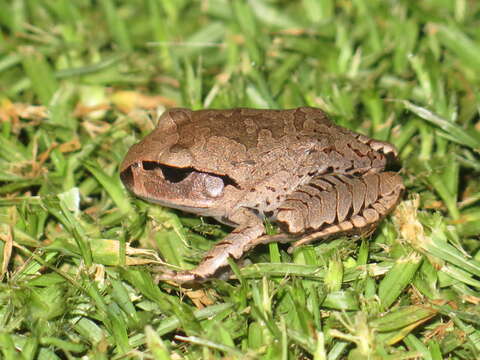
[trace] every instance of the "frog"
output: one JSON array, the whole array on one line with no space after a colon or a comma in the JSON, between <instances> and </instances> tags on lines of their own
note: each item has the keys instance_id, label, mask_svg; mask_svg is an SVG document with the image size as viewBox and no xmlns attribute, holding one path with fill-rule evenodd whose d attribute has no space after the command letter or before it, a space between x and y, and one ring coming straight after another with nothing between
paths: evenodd
<instances>
[{"instance_id":1,"label":"frog","mask_svg":"<svg viewBox=\"0 0 480 360\"><path fill-rule=\"evenodd\" d=\"M214 219L234 229L210 249L195 269L175 271L164 267L157 275L157 281L169 281L179 284L194 284L217 278L229 270L229 258L239 262L254 246L275 242L292 244L290 250L317 240L340 236L364 237L371 234L377 226L399 203L405 188L399 172L387 170L387 166L397 160L398 152L392 144L374 139L335 124L322 109L311 107L301 107L292 109L257 109L245 108L192 110L184 108L172 108L165 111L159 118L156 128L142 140L129 149L119 169L121 180L127 189L136 196L149 202ZM280 233L275 235L266 234L265 219L279 226Z\"/></svg>"}]
</instances>

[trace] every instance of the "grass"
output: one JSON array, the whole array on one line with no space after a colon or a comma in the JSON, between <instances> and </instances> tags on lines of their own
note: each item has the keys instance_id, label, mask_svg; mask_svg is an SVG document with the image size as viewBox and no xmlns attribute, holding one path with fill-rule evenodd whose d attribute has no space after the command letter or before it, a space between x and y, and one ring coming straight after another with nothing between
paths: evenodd
<instances>
[{"instance_id":1,"label":"grass","mask_svg":"<svg viewBox=\"0 0 480 360\"><path fill-rule=\"evenodd\" d=\"M480 160L479 110L480 106L480 3L466 0L383 1L375 0L333 1L147 0L140 2L105 0L0 0L0 355L6 359L126 358L185 359L214 358L261 359L480 359ZM118 177L118 166L129 147L155 127L148 113L176 105L195 109L236 107L289 108L304 105L315 106L326 110L338 124L395 144L399 150L408 193L396 212L386 219L371 238L357 241L343 237L299 248L291 257L283 245L271 244L248 254L253 264L234 269L238 278L227 282L218 280L195 289L181 289L168 283L154 284L151 265L161 260L183 268L192 267L209 247L230 230L211 221L142 202L126 193Z\"/></svg>"}]
</instances>

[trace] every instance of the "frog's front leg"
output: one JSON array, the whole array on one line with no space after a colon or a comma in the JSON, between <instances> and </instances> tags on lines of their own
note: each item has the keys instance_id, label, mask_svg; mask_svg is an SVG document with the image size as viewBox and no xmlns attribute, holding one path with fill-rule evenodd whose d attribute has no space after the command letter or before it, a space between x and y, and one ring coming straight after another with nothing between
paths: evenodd
<instances>
[{"instance_id":1,"label":"frog's front leg","mask_svg":"<svg viewBox=\"0 0 480 360\"><path fill-rule=\"evenodd\" d=\"M318 176L311 179L309 183L301 186L284 201L278 208L277 219L286 229L289 233L298 234L302 232L310 232L310 234L302 237L294 243L293 247L309 243L317 239L340 233L365 235L373 231L378 223L396 206L404 190L404 186L399 175L393 172L368 173L362 176L351 176L339 174Z\"/></svg>"},{"instance_id":2,"label":"frog's front leg","mask_svg":"<svg viewBox=\"0 0 480 360\"><path fill-rule=\"evenodd\" d=\"M197 267L191 270L182 271L178 272L169 270L164 270L156 276L156 281L173 281L179 284L188 283L198 283L214 277L220 271L228 265L229 256L235 260L241 259L242 255L256 245L255 240L263 234L265 230L261 219L249 210L244 209L228 219L239 224L232 232L214 246L205 256Z\"/></svg>"}]
</instances>

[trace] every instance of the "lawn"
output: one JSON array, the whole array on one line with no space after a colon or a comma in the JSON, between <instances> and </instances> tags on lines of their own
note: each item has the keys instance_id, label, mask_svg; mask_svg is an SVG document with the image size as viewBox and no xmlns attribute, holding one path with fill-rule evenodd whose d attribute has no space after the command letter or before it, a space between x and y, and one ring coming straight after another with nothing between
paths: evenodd
<instances>
[{"instance_id":1,"label":"lawn","mask_svg":"<svg viewBox=\"0 0 480 360\"><path fill-rule=\"evenodd\" d=\"M338 0L143 0L0 0L0 359L217 359L480 359L480 2L473 0ZM216 280L193 287L181 287L169 282L154 283L155 266L164 262L181 269L192 268L212 245L232 230L212 220L149 204L128 193L119 179L118 167L130 146L154 129L158 114L173 106L195 109L245 107L283 109L300 106L315 106L327 112L336 123L376 139L393 143L398 148L406 194L394 213L385 219L374 234L365 238L338 237L298 248L292 255L287 252L288 244L271 244L255 248L241 267L231 262L234 275L229 281ZM272 233L276 224L267 224Z\"/></svg>"}]
</instances>

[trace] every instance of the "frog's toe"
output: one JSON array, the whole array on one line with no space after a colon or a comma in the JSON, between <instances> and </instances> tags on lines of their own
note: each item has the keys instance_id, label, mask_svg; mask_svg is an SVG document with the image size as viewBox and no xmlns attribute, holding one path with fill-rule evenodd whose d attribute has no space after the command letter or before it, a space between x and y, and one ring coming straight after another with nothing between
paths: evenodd
<instances>
[{"instance_id":1,"label":"frog's toe","mask_svg":"<svg viewBox=\"0 0 480 360\"><path fill-rule=\"evenodd\" d=\"M163 268L156 274L154 279L156 283L163 281L167 281L174 282L180 285L190 283L200 283L206 280L206 279L190 271L176 271L168 269Z\"/></svg>"}]
</instances>

